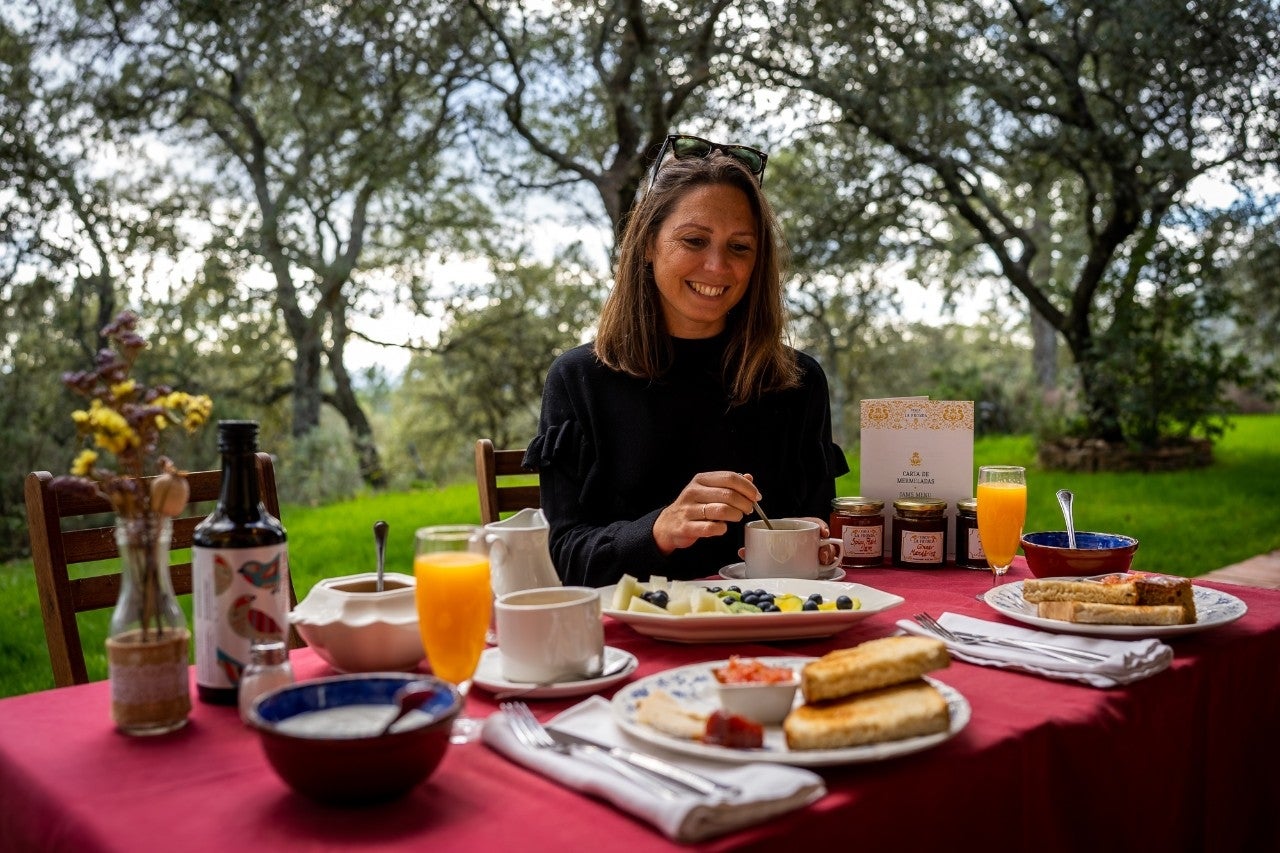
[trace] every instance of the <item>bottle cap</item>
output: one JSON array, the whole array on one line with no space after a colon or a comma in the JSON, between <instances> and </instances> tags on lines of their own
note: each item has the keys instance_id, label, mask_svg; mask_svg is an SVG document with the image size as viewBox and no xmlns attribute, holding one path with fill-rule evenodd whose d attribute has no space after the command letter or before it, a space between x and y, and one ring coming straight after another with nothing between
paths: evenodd
<instances>
[{"instance_id":1,"label":"bottle cap","mask_svg":"<svg viewBox=\"0 0 1280 853\"><path fill-rule=\"evenodd\" d=\"M220 452L254 452L257 448L257 437L259 426L256 421L248 420L220 420L218 424L218 447Z\"/></svg>"}]
</instances>

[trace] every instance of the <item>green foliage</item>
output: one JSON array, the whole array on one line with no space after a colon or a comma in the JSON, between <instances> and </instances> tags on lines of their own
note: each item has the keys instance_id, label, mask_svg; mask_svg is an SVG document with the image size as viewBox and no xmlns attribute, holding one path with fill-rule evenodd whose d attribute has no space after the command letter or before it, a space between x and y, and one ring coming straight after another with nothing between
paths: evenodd
<instances>
[{"instance_id":1,"label":"green foliage","mask_svg":"<svg viewBox=\"0 0 1280 853\"><path fill-rule=\"evenodd\" d=\"M1140 283L1117 301L1117 312L1112 324L1095 337L1098 355L1081 368L1091 372L1086 378L1094 397L1109 402L1103 411L1085 411L1073 431L1085 435L1098 428L1119 434L1130 445L1149 449L1194 436L1217 438L1224 431L1230 409L1226 394L1231 387L1259 388L1275 376L1272 366L1255 362L1245 352L1230 348L1219 331L1235 307L1235 294L1225 283L1213 256L1216 241L1210 231L1203 241L1187 245L1161 243L1143 267Z\"/></svg>"},{"instance_id":2,"label":"green foliage","mask_svg":"<svg viewBox=\"0 0 1280 853\"><path fill-rule=\"evenodd\" d=\"M472 446L476 438L488 437L499 447L524 446L536 435L543 383L549 366L557 355L579 343L597 315L600 285L574 251L567 251L549 265L517 261L495 262L492 281L472 288L462 287L449 305L438 344L431 353L413 357L392 404L391 455L411 460L417 481L442 482L474 468Z\"/></svg>"},{"instance_id":3,"label":"green foliage","mask_svg":"<svg viewBox=\"0 0 1280 853\"><path fill-rule=\"evenodd\" d=\"M350 441L345 426L336 417L324 416L319 427L300 436L284 438L277 447L263 447L273 453L278 461L277 487L281 502L312 506L351 500L363 486L356 458L350 451Z\"/></svg>"}]
</instances>

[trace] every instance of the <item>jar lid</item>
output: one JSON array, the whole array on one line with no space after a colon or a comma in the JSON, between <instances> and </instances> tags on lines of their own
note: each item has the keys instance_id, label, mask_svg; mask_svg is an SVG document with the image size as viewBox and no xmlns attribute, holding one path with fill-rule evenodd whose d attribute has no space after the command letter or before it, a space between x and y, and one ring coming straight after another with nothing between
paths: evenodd
<instances>
[{"instance_id":1,"label":"jar lid","mask_svg":"<svg viewBox=\"0 0 1280 853\"><path fill-rule=\"evenodd\" d=\"M917 513L929 515L940 515L946 510L947 502L941 499L927 498L905 498L894 500L893 505L896 510L911 513Z\"/></svg>"},{"instance_id":2,"label":"jar lid","mask_svg":"<svg viewBox=\"0 0 1280 853\"><path fill-rule=\"evenodd\" d=\"M884 500L857 496L835 498L832 502L832 509L855 515L872 515L880 513L884 507Z\"/></svg>"},{"instance_id":3,"label":"jar lid","mask_svg":"<svg viewBox=\"0 0 1280 853\"><path fill-rule=\"evenodd\" d=\"M956 505L958 510L969 513L976 513L977 505L977 500L974 496L957 500Z\"/></svg>"}]
</instances>

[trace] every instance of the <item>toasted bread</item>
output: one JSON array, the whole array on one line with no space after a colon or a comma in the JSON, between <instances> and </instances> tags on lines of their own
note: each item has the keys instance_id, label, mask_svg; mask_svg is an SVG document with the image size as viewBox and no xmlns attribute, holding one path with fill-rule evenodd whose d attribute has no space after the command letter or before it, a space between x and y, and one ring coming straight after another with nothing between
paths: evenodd
<instances>
[{"instance_id":1,"label":"toasted bread","mask_svg":"<svg viewBox=\"0 0 1280 853\"><path fill-rule=\"evenodd\" d=\"M1184 609L1177 605L1119 605L1077 601L1042 601L1037 604L1039 617L1082 624L1122 625L1170 625L1183 624Z\"/></svg>"},{"instance_id":2,"label":"toasted bread","mask_svg":"<svg viewBox=\"0 0 1280 853\"><path fill-rule=\"evenodd\" d=\"M1098 580L1028 579L1023 581L1022 589L1023 599L1032 603L1059 601L1075 601L1119 605L1138 605L1138 590L1133 578L1126 575L1112 575Z\"/></svg>"},{"instance_id":3,"label":"toasted bread","mask_svg":"<svg viewBox=\"0 0 1280 853\"><path fill-rule=\"evenodd\" d=\"M1162 575L1138 575L1134 581L1138 594L1138 605L1176 605L1182 609L1181 624L1194 624L1197 618L1192 585L1189 579L1182 577Z\"/></svg>"},{"instance_id":4,"label":"toasted bread","mask_svg":"<svg viewBox=\"0 0 1280 853\"><path fill-rule=\"evenodd\" d=\"M801 675L801 691L806 703L837 699L859 692L877 689L918 679L927 672L948 666L951 659L942 641L920 636L892 636L865 642L857 646L832 652L804 666Z\"/></svg>"},{"instance_id":5,"label":"toasted bread","mask_svg":"<svg viewBox=\"0 0 1280 853\"><path fill-rule=\"evenodd\" d=\"M910 682L867 692L832 701L798 706L789 713L783 725L788 747L793 750L842 748L895 740L946 731L950 724L949 711L945 699L932 685L920 678Z\"/></svg>"}]
</instances>

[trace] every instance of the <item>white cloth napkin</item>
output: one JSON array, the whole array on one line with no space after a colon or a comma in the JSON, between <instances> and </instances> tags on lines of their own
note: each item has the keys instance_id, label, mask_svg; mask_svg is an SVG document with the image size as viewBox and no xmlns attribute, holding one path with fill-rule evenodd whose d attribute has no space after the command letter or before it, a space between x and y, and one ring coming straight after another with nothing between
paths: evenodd
<instances>
[{"instance_id":1,"label":"white cloth napkin","mask_svg":"<svg viewBox=\"0 0 1280 853\"><path fill-rule=\"evenodd\" d=\"M482 738L487 745L511 759L570 788L599 797L655 826L669 838L679 841L700 841L755 824L815 801L827 793L822 777L805 769L769 763L730 764L699 759L644 744L643 748L627 740L614 722L609 701L595 695L556 716L548 726L601 743L645 751L740 789L740 794L703 796L692 793L663 798L589 758L562 754L550 749L529 749L518 741L501 711L486 718Z\"/></svg>"},{"instance_id":2,"label":"white cloth napkin","mask_svg":"<svg viewBox=\"0 0 1280 853\"><path fill-rule=\"evenodd\" d=\"M946 612L937 620L947 629L986 636L1030 640L1108 655L1107 659L1096 663L1070 663L1033 652L1003 646L947 643L948 649L954 657L974 664L1025 671L1051 678L1081 681L1095 687L1108 688L1137 681L1166 669L1173 660L1173 649L1166 644L1154 639L1128 641L1052 633L998 623ZM913 621L900 619L896 624L905 632L942 639Z\"/></svg>"}]
</instances>

